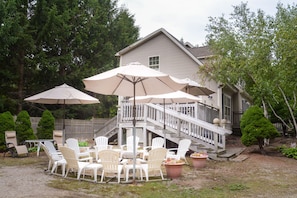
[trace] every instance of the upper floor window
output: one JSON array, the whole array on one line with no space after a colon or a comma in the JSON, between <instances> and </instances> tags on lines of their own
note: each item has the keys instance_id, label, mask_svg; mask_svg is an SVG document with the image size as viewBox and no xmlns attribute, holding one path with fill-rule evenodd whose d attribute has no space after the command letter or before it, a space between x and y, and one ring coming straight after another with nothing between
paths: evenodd
<instances>
[{"instance_id":1,"label":"upper floor window","mask_svg":"<svg viewBox=\"0 0 297 198\"><path fill-rule=\"evenodd\" d=\"M156 70L159 70L159 65L160 61L159 60L159 56L152 56L154 57L149 57L149 67Z\"/></svg>"}]
</instances>

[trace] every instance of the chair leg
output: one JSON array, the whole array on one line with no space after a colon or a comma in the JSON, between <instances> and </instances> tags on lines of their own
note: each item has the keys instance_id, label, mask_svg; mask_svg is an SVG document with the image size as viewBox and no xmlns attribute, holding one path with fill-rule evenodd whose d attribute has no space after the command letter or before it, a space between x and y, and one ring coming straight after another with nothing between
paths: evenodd
<instances>
[{"instance_id":1,"label":"chair leg","mask_svg":"<svg viewBox=\"0 0 297 198\"><path fill-rule=\"evenodd\" d=\"M101 184L103 182L104 174L104 170L102 170L101 179Z\"/></svg>"}]
</instances>

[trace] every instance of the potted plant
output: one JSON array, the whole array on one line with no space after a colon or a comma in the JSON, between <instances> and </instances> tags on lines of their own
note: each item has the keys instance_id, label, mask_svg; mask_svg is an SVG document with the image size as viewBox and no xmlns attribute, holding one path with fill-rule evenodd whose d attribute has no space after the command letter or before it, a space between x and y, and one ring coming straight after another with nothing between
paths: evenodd
<instances>
[{"instance_id":1,"label":"potted plant","mask_svg":"<svg viewBox=\"0 0 297 198\"><path fill-rule=\"evenodd\" d=\"M164 163L167 174L167 178L175 179L176 178L180 177L182 175L182 171L183 165L186 163L182 160L178 160L169 158L167 159L166 159L165 163Z\"/></svg>"},{"instance_id":2,"label":"potted plant","mask_svg":"<svg viewBox=\"0 0 297 198\"><path fill-rule=\"evenodd\" d=\"M191 157L193 167L196 169L204 168L206 165L207 160L208 156L207 152L194 152L196 153L192 153L190 156L190 159Z\"/></svg>"}]
</instances>

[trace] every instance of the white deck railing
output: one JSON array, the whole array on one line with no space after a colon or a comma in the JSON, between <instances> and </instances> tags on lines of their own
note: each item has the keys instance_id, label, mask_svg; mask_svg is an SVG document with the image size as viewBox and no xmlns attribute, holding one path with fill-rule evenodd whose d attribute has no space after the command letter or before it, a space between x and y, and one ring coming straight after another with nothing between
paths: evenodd
<instances>
[{"instance_id":1,"label":"white deck railing","mask_svg":"<svg viewBox=\"0 0 297 198\"><path fill-rule=\"evenodd\" d=\"M181 109L176 105L174 109L171 105L169 110L167 107L164 115L164 107L160 105L150 104L140 104L140 103L136 105L136 120L140 121L144 121L152 123L156 126L163 127L165 122L166 130L175 133L179 136L183 134L191 137L198 140L204 144L216 150L219 148L225 149L225 136L232 133L231 131L204 121L198 119L180 112L176 111L176 109ZM123 102L121 106L121 122L130 122L133 118L132 103L128 102ZM189 103L189 108L194 109L195 105ZM186 108L184 104L182 108ZM195 109L191 111L196 112Z\"/></svg>"}]
</instances>

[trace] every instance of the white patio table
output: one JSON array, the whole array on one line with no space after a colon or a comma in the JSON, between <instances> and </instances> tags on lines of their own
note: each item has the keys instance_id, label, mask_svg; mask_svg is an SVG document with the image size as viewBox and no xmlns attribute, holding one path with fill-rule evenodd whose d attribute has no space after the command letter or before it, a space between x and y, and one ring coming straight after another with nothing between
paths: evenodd
<instances>
[{"instance_id":1,"label":"white patio table","mask_svg":"<svg viewBox=\"0 0 297 198\"><path fill-rule=\"evenodd\" d=\"M32 144L35 146L36 146L37 143L37 156L39 156L40 152L40 150L41 144L45 142L45 141L49 141L54 142L54 140L52 139L38 139L34 140L25 140L25 143L30 145L31 148Z\"/></svg>"}]
</instances>

